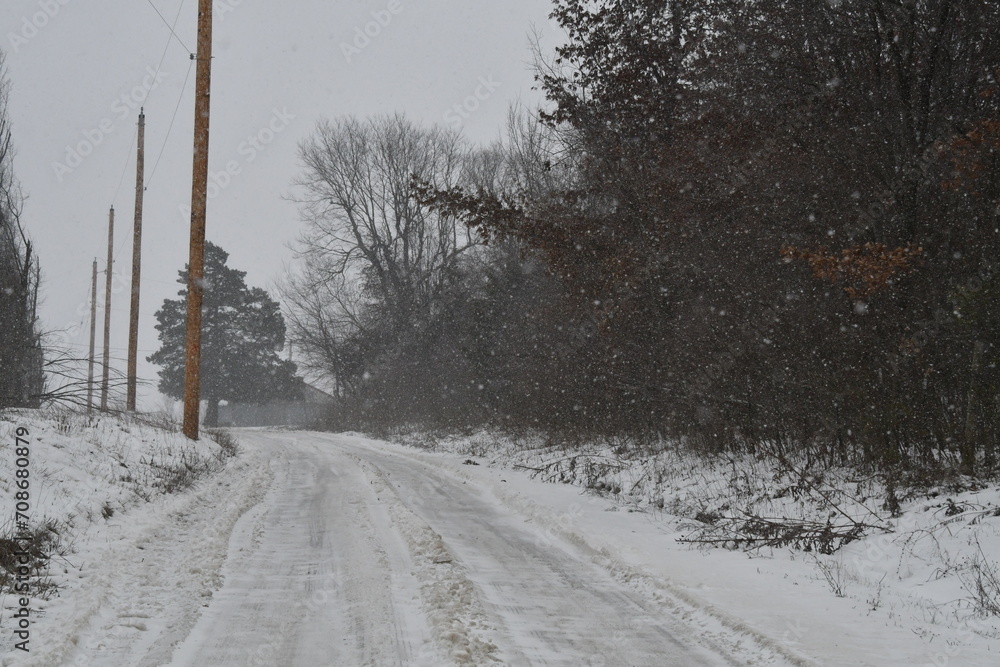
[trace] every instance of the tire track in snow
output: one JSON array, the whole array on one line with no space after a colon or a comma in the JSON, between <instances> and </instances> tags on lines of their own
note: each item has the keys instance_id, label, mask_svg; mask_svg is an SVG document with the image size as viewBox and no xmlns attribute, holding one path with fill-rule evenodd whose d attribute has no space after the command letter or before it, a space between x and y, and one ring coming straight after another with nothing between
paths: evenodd
<instances>
[{"instance_id":1,"label":"tire track in snow","mask_svg":"<svg viewBox=\"0 0 1000 667\"><path fill-rule=\"evenodd\" d=\"M660 664L711 665L744 664L724 657L727 653L704 649L705 642L689 642L690 627L687 622L619 583L593 563L574 554L574 548L549 540L540 541L536 531L525 527L524 517L496 504L475 487L427 463L418 456L406 456L369 441L341 436L323 436L333 447L342 447L367 463L399 495L442 544L439 548L457 557L463 578L483 602L484 612L476 615L494 628L491 642L499 647L491 657L509 665L637 665Z\"/></svg>"},{"instance_id":2,"label":"tire track in snow","mask_svg":"<svg viewBox=\"0 0 1000 667\"><path fill-rule=\"evenodd\" d=\"M387 504L352 458L339 451L322 451L297 435L253 432L240 435L243 442L281 459L272 496L267 499L257 520L258 546L227 570L227 581L189 637L173 656L173 665L254 666L273 665L310 667L321 664L344 665L422 665L434 667L443 663L419 610L419 585L411 573L414 567L402 536L395 529Z\"/></svg>"},{"instance_id":3,"label":"tire track in snow","mask_svg":"<svg viewBox=\"0 0 1000 667\"><path fill-rule=\"evenodd\" d=\"M457 665L481 665L498 662L495 654L498 648L484 636L494 630L487 621L476 589L438 534L406 506L381 469L357 456L351 456L366 474L380 493L393 499L388 508L396 527L405 538L416 566L424 607L436 639Z\"/></svg>"},{"instance_id":4,"label":"tire track in snow","mask_svg":"<svg viewBox=\"0 0 1000 667\"><path fill-rule=\"evenodd\" d=\"M817 663L758 631L746 622L708 604L693 595L626 563L607 547L593 544L585 535L573 530L563 518L493 481L486 481L457 465L435 458L433 464L418 452L401 447L350 436L328 436L333 443L342 442L348 450L357 453L368 450L367 459L374 461L379 458L394 470L392 478L399 479L401 458L406 461L405 470L419 470L422 478L417 494L444 496L443 491L458 480L462 484L473 482L477 485L488 484L487 489L501 505L522 518L532 521L546 532L544 542L563 541L620 583L659 608L678 621L677 632L706 646L731 665L793 665L797 667L816 667ZM437 497L427 503L429 508L468 502L457 498ZM518 596L508 596L508 612L515 615L523 611L518 605ZM493 596L503 604L504 593L494 591ZM593 664L604 664L597 658Z\"/></svg>"}]
</instances>

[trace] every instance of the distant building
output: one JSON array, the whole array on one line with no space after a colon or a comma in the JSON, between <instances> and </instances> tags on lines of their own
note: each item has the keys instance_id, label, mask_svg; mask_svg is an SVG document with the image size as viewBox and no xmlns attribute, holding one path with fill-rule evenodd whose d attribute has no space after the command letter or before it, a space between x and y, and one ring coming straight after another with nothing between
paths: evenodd
<instances>
[{"instance_id":1,"label":"distant building","mask_svg":"<svg viewBox=\"0 0 1000 667\"><path fill-rule=\"evenodd\" d=\"M263 404L233 403L219 405L218 423L220 427L251 427L286 426L303 428L312 426L330 416L335 404L335 398L331 395L305 382L303 389L303 396L301 400L289 401L274 401Z\"/></svg>"}]
</instances>

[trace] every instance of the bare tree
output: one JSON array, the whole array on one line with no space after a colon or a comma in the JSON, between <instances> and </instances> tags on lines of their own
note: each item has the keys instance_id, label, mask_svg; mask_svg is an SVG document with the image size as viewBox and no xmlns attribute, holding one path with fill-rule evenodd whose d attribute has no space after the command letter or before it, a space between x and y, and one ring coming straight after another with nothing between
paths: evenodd
<instances>
[{"instance_id":1,"label":"bare tree","mask_svg":"<svg viewBox=\"0 0 1000 667\"><path fill-rule=\"evenodd\" d=\"M299 242L297 267L281 287L292 339L298 348L303 369L326 382L338 395L357 398L363 391L393 393L387 389L373 389L379 378L395 377L396 394L403 397L428 365L442 311L463 271L464 257L481 243L477 236L452 216L433 211L413 198L411 188L414 179L449 188L470 177L471 151L458 133L437 128L421 129L397 114L361 120L352 117L321 123L313 136L299 147L304 173L297 181L296 198L306 227Z\"/></svg>"},{"instance_id":2,"label":"bare tree","mask_svg":"<svg viewBox=\"0 0 1000 667\"><path fill-rule=\"evenodd\" d=\"M10 86L7 78L3 52L0 50L0 310L4 323L0 336L0 368L5 369L0 382L0 405L32 406L37 404L44 390L43 361L40 340L37 330L36 314L40 269L31 242L23 230L21 219L24 197L13 168L14 150L8 108Z\"/></svg>"},{"instance_id":3,"label":"bare tree","mask_svg":"<svg viewBox=\"0 0 1000 667\"><path fill-rule=\"evenodd\" d=\"M308 259L310 269L326 279L339 277L349 282L360 281L369 306L379 305L401 330L411 329L433 304L449 273L462 253L477 243L455 219L433 214L410 198L410 185L413 175L446 186L459 180L467 151L458 134L438 129L422 130L398 115L362 121L354 118L322 123L314 136L299 148L306 173L297 182L303 192L299 202L307 228L301 239L301 255Z\"/></svg>"},{"instance_id":4,"label":"bare tree","mask_svg":"<svg viewBox=\"0 0 1000 667\"><path fill-rule=\"evenodd\" d=\"M303 257L298 272L291 272L279 289L284 303L289 336L300 352L298 363L300 370L308 376L328 385L336 396L351 396L363 371L359 366L359 356L351 341L363 337L366 330L358 316L362 313L358 285L341 275L332 275L317 263L314 255Z\"/></svg>"}]
</instances>

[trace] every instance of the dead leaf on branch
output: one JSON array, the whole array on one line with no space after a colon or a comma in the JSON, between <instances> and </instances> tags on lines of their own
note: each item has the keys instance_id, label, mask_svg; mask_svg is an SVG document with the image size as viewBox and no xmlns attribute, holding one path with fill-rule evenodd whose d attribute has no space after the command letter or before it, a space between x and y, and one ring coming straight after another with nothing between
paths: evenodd
<instances>
[{"instance_id":1,"label":"dead leaf on branch","mask_svg":"<svg viewBox=\"0 0 1000 667\"><path fill-rule=\"evenodd\" d=\"M835 285L843 283L845 292L854 300L865 299L885 289L895 277L915 271L914 262L923 252L922 248L911 243L902 247L890 248L880 243L867 243L862 246L853 246L843 249L838 253L821 246L815 249L803 249L789 245L782 246L781 256L789 261L804 260L809 264L815 277Z\"/></svg>"}]
</instances>

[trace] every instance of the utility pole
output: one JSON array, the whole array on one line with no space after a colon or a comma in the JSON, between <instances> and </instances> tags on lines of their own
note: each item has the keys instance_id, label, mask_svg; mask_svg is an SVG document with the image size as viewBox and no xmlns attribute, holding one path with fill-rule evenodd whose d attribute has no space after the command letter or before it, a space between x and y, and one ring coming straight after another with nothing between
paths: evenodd
<instances>
[{"instance_id":1,"label":"utility pole","mask_svg":"<svg viewBox=\"0 0 1000 667\"><path fill-rule=\"evenodd\" d=\"M106 271L106 290L104 332L103 367L101 398L101 411L108 411L108 397L110 373L110 341L111 319L112 274L113 262L114 220L114 209L112 205L109 215L108 240L108 251Z\"/></svg>"},{"instance_id":2,"label":"utility pole","mask_svg":"<svg viewBox=\"0 0 1000 667\"><path fill-rule=\"evenodd\" d=\"M212 0L199 0L199 17L197 53L193 180L192 194L187 314L185 386L183 432L190 439L198 439L200 399L201 312L203 297L204 252L207 200L212 44Z\"/></svg>"},{"instance_id":3,"label":"utility pole","mask_svg":"<svg viewBox=\"0 0 1000 667\"><path fill-rule=\"evenodd\" d=\"M127 368L127 388L126 411L136 411L137 360L138 342L139 308L141 259L141 247L144 181L144 145L145 123L144 109L141 108L138 123L138 142L136 188L134 223L130 320Z\"/></svg>"},{"instance_id":4,"label":"utility pole","mask_svg":"<svg viewBox=\"0 0 1000 667\"><path fill-rule=\"evenodd\" d=\"M96 310L97 304L96 300L97 284L97 259L95 258L93 262L92 273L92 291L91 310L90 337L88 369L88 383L87 406L88 415L93 412L94 378L95 352L96 330Z\"/></svg>"}]
</instances>

